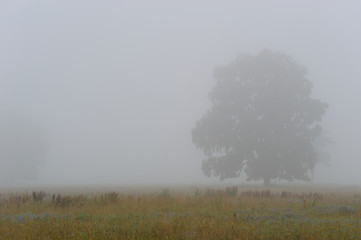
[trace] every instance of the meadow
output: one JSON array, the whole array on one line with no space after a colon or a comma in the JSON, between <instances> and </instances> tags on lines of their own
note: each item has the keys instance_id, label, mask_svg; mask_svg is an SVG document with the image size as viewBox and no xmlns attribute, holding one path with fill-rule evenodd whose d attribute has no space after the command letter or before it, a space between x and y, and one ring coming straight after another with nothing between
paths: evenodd
<instances>
[{"instance_id":1,"label":"meadow","mask_svg":"<svg viewBox=\"0 0 361 240\"><path fill-rule=\"evenodd\" d=\"M56 190L16 191L3 191L0 196L0 240L29 239L40 240L71 239L180 239L322 239L361 239L361 192L359 188L345 190L334 188L278 188L265 189L258 187L229 186L221 188L197 188L181 189L164 188L145 191L99 191L95 190L79 191Z\"/></svg>"}]
</instances>

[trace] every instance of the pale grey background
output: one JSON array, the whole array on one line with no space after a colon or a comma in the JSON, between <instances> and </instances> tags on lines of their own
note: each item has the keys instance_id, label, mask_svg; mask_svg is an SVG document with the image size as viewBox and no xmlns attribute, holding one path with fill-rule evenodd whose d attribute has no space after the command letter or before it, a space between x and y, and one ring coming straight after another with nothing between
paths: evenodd
<instances>
[{"instance_id":1,"label":"pale grey background","mask_svg":"<svg viewBox=\"0 0 361 240\"><path fill-rule=\"evenodd\" d=\"M286 52L310 70L308 76L314 83L314 96L328 102L330 107L324 119L324 126L335 143L329 147L331 167L321 166L316 169L315 183L361 184L361 93L361 5L360 1L147 1L138 1L32 0L0 0L0 111L15 111L44 126L48 130L50 148L46 164L40 168L39 179L30 184L104 184L205 183L218 181L204 177L200 167L203 156L192 144L190 131L209 105L207 95L214 82L212 77L214 67L228 63L241 52L254 54L266 47L276 51Z\"/></svg>"}]
</instances>

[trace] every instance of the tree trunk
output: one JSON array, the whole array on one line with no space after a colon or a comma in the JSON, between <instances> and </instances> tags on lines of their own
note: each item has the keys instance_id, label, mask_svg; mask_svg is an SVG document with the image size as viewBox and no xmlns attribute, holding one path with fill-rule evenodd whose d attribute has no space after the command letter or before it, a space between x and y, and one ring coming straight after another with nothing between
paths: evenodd
<instances>
[{"instance_id":1,"label":"tree trunk","mask_svg":"<svg viewBox=\"0 0 361 240\"><path fill-rule=\"evenodd\" d=\"M271 187L272 186L271 181L271 179L266 177L267 178L262 179L264 180L263 186L266 187Z\"/></svg>"}]
</instances>

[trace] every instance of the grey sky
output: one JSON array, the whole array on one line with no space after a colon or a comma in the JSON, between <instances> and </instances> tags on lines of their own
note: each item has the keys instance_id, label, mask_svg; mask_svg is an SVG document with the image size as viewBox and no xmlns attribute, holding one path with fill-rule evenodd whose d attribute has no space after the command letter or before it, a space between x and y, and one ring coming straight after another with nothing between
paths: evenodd
<instances>
[{"instance_id":1,"label":"grey sky","mask_svg":"<svg viewBox=\"0 0 361 240\"><path fill-rule=\"evenodd\" d=\"M361 184L361 133L359 124L361 120L361 70L360 66L361 60L361 3L357 1L241 1L22 1L0 0L0 111L13 110L29 117L46 128L49 135L50 149L46 165L41 167L38 183L74 183L191 183L215 181L204 177L200 167L203 156L192 144L190 131L208 106L207 94L214 83L212 76L214 67L229 63L239 52L255 53L266 47L288 53L300 63L306 65L309 71L308 77L314 82L314 96L330 104L323 124L334 142L330 147L331 167L317 168L315 182Z\"/></svg>"}]
</instances>

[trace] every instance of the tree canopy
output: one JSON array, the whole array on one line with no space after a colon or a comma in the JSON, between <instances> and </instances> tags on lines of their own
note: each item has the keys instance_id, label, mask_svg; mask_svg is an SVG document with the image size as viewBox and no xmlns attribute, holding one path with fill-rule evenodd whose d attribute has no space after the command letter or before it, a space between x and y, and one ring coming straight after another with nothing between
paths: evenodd
<instances>
[{"instance_id":1,"label":"tree canopy","mask_svg":"<svg viewBox=\"0 0 361 240\"><path fill-rule=\"evenodd\" d=\"M239 56L228 65L216 68L214 76L217 81L215 86L209 95L211 107L196 124L192 132L193 143L204 152L206 157L202 164L202 168L206 176L215 176L221 179L239 177L243 170L247 175L247 180L263 180L265 185L269 185L272 179L293 181L298 180L309 180L311 172L314 168L317 161L317 150L314 145L314 140L322 133L321 118L326 112L327 104L311 97L312 82L306 78L307 69L297 63L289 56L285 54L266 49L254 56L245 54Z\"/></svg>"}]
</instances>

